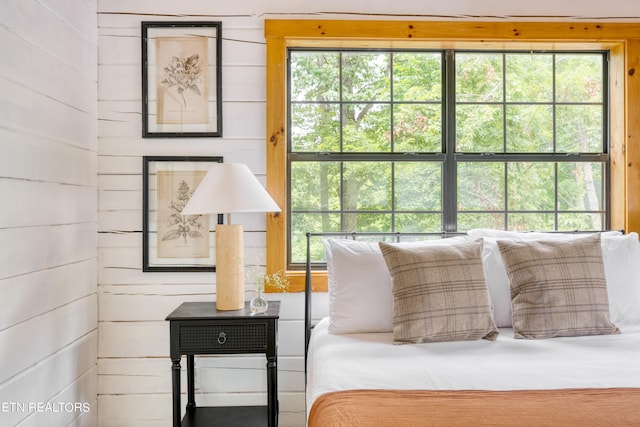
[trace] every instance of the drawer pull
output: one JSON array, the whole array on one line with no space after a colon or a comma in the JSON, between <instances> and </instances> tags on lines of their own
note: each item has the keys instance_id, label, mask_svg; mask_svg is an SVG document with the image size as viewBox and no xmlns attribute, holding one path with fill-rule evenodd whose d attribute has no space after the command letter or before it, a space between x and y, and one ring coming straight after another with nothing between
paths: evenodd
<instances>
[{"instance_id":1,"label":"drawer pull","mask_svg":"<svg viewBox=\"0 0 640 427\"><path fill-rule=\"evenodd\" d=\"M225 344L227 339L226 336L225 332L220 332L217 339L217 342L221 345Z\"/></svg>"}]
</instances>

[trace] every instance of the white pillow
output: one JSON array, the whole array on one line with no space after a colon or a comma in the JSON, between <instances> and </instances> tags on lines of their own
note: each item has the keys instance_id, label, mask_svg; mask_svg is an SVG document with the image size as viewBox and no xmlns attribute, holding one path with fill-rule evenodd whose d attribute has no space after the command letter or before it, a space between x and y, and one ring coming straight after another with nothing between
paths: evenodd
<instances>
[{"instance_id":1,"label":"white pillow","mask_svg":"<svg viewBox=\"0 0 640 427\"><path fill-rule=\"evenodd\" d=\"M473 239L476 239L485 237L509 239L540 239L550 240L559 239L557 240L585 237L588 233L556 232L524 232L489 229L472 229L467 232L468 236ZM606 231L600 233L602 237L611 236L621 236L623 232L617 231Z\"/></svg>"},{"instance_id":2,"label":"white pillow","mask_svg":"<svg viewBox=\"0 0 640 427\"><path fill-rule=\"evenodd\" d=\"M629 324L640 324L640 244L637 233L633 232L623 236L607 236L602 238L602 249L610 308L611 321L619 326Z\"/></svg>"},{"instance_id":3,"label":"white pillow","mask_svg":"<svg viewBox=\"0 0 640 427\"><path fill-rule=\"evenodd\" d=\"M601 232L602 251L610 306L611 321L619 326L630 323L640 323L640 269L633 267L640 265L640 245L636 232L625 235L617 231ZM511 327L511 298L508 277L496 241L500 239L523 240L563 240L583 237L585 234L573 233L518 232L484 229L475 229L468 232L469 238L483 238L483 266L492 304L494 319L498 327Z\"/></svg>"},{"instance_id":4,"label":"white pillow","mask_svg":"<svg viewBox=\"0 0 640 427\"><path fill-rule=\"evenodd\" d=\"M376 332L391 332L393 328L393 295L390 274L377 242L366 242L347 239L328 239L323 241L327 261L330 323L328 329L331 334ZM403 246L454 244L469 240L465 235L444 239L398 243Z\"/></svg>"}]
</instances>

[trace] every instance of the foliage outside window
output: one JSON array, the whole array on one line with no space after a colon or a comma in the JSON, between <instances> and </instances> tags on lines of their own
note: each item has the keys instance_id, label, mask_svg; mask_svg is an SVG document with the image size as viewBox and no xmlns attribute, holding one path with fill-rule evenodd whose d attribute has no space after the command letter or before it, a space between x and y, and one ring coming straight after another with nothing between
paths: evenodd
<instances>
[{"instance_id":1,"label":"foliage outside window","mask_svg":"<svg viewBox=\"0 0 640 427\"><path fill-rule=\"evenodd\" d=\"M420 50L325 50L293 49L289 51L288 150L289 191L288 232L289 264L305 260L305 232L338 231L460 232L479 227L520 230L597 230L607 227L607 83L606 54L601 52L552 52ZM316 241L313 248L315 260L322 260L322 246Z\"/></svg>"}]
</instances>

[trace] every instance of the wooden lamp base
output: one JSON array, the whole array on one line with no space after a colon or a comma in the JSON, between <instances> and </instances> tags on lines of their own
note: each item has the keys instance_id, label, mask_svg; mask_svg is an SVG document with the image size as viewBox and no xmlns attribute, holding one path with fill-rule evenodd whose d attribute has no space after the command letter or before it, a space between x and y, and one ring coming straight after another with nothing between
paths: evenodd
<instances>
[{"instance_id":1,"label":"wooden lamp base","mask_svg":"<svg viewBox=\"0 0 640 427\"><path fill-rule=\"evenodd\" d=\"M216 310L239 310L244 308L245 301L244 288L244 265L243 242L243 226L239 224L218 224L215 229L216 235Z\"/></svg>"}]
</instances>

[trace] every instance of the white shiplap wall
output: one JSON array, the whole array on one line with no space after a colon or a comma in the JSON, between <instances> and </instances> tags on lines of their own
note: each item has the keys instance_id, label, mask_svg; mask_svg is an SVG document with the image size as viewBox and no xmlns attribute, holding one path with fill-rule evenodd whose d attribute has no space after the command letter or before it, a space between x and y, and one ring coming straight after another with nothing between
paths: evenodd
<instances>
[{"instance_id":1,"label":"white shiplap wall","mask_svg":"<svg viewBox=\"0 0 640 427\"><path fill-rule=\"evenodd\" d=\"M94 426L98 424L97 397L97 32L97 2L93 0L4 0L0 6L0 171L0 403L0 426ZM30 413L28 405L48 404L61 409ZM89 413L75 410L75 403L91 405Z\"/></svg>"},{"instance_id":2,"label":"white shiplap wall","mask_svg":"<svg viewBox=\"0 0 640 427\"><path fill-rule=\"evenodd\" d=\"M589 19L640 20L640 4L623 0L592 0L554 1L452 0L445 2L438 0L358 1L328 0L321 3L290 0L198 0L184 1L162 0L100 0L98 10L99 80L99 238L99 311L98 388L101 426L169 426L171 417L169 342L166 315L183 301L214 300L215 275L199 273L142 273L142 176L142 155L223 155L226 162L244 162L263 182L265 175L265 71L264 18L375 19L582 20ZM141 139L140 22L146 20L222 20L223 46L223 98L224 138ZM196 371L197 403L216 405L265 403L265 381L263 357L198 358ZM301 294L269 295L282 301L279 342L279 395L282 426L304 426L303 299ZM265 252L265 222L262 215L237 215L233 221L245 224L246 259L252 259ZM326 314L326 295L320 295L314 313L319 316Z\"/></svg>"}]
</instances>

